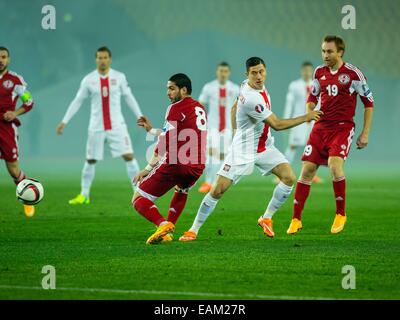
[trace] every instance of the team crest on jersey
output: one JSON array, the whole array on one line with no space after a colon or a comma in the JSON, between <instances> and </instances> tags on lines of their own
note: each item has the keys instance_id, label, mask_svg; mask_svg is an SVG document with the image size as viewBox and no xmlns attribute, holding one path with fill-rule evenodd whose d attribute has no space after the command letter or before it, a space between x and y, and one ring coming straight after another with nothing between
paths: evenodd
<instances>
[{"instance_id":1,"label":"team crest on jersey","mask_svg":"<svg viewBox=\"0 0 400 320\"><path fill-rule=\"evenodd\" d=\"M13 81L9 80L7 80L3 82L3 87L7 89L8 89L12 88L14 84Z\"/></svg>"},{"instance_id":2,"label":"team crest on jersey","mask_svg":"<svg viewBox=\"0 0 400 320\"><path fill-rule=\"evenodd\" d=\"M259 104L255 106L255 111L259 113L262 113L264 110L264 106L260 104Z\"/></svg>"},{"instance_id":3,"label":"team crest on jersey","mask_svg":"<svg viewBox=\"0 0 400 320\"><path fill-rule=\"evenodd\" d=\"M227 164L225 164L223 170L227 172L231 169L231 166Z\"/></svg>"},{"instance_id":4,"label":"team crest on jersey","mask_svg":"<svg viewBox=\"0 0 400 320\"><path fill-rule=\"evenodd\" d=\"M109 92L108 94L108 89L105 85L103 88L102 86L102 96L104 97L108 97Z\"/></svg>"},{"instance_id":5,"label":"team crest on jersey","mask_svg":"<svg viewBox=\"0 0 400 320\"><path fill-rule=\"evenodd\" d=\"M347 149L347 146L344 144L342 144L341 147L344 151L345 150Z\"/></svg>"},{"instance_id":6,"label":"team crest on jersey","mask_svg":"<svg viewBox=\"0 0 400 320\"><path fill-rule=\"evenodd\" d=\"M117 80L115 79L111 79L111 85L116 85L117 84Z\"/></svg>"},{"instance_id":7,"label":"team crest on jersey","mask_svg":"<svg viewBox=\"0 0 400 320\"><path fill-rule=\"evenodd\" d=\"M349 83L350 79L350 76L346 74L340 74L338 78L339 82L344 85L348 83Z\"/></svg>"}]
</instances>

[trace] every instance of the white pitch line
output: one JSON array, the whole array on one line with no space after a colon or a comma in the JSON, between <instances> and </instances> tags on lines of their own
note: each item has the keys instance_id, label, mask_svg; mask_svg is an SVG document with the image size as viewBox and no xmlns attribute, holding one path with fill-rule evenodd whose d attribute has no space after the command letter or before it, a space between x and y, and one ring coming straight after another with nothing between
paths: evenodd
<instances>
[{"instance_id":1,"label":"white pitch line","mask_svg":"<svg viewBox=\"0 0 400 320\"><path fill-rule=\"evenodd\" d=\"M161 291L155 290L135 290L113 289L89 288L77 288L59 287L53 290L46 290L41 287L18 286L4 285L0 285L0 289L10 289L33 290L41 290L49 292L54 291L69 291L101 293L109 293L132 294L164 295L198 296L207 297L233 298L250 299L261 299L284 300L337 300L337 298L317 297L296 296L274 295L250 294L236 294L214 293L192 292Z\"/></svg>"}]
</instances>

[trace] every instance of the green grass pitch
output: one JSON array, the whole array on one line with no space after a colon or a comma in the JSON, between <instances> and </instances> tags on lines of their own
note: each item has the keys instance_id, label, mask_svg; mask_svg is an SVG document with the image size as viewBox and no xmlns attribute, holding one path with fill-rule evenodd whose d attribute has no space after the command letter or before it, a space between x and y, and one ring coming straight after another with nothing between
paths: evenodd
<instances>
[{"instance_id":1,"label":"green grass pitch","mask_svg":"<svg viewBox=\"0 0 400 320\"><path fill-rule=\"evenodd\" d=\"M46 190L45 199L38 205L35 217L28 220L23 214L21 205L14 199L15 188L3 171L0 175L0 299L308 299L320 298L355 299L400 299L399 265L400 261L399 208L400 194L398 183L400 176L396 169L373 173L369 167L362 170L347 170L348 192L347 200L348 222L342 234L332 236L329 232L334 216L333 190L326 171L322 172L326 184L313 186L303 217L303 230L296 236L288 236L285 231L290 223L293 195L274 217L275 239L266 238L256 221L264 210L273 190L271 179L257 176L246 177L226 194L200 232L198 242L180 243L177 239L191 224L203 195L197 193L197 188L192 189L186 208L176 227L175 240L171 243L154 246L145 245L146 239L154 230L151 224L135 212L130 206L131 190L123 171L123 164L115 162L115 166L121 167L117 174L111 174L98 167L92 191L92 203L87 206L69 206L66 201L79 191L79 169L59 175L32 170L32 177L41 178ZM45 264L56 267L56 290L41 290L42 268ZM344 290L341 285L344 275L341 271L346 264L356 268L356 290ZM171 194L156 202L160 210L165 215Z\"/></svg>"}]
</instances>

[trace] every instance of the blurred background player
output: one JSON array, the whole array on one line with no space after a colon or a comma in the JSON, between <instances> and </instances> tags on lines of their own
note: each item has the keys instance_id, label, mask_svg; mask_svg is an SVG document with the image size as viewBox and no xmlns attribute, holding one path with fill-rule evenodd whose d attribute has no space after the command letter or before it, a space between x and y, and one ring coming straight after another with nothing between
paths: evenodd
<instances>
[{"instance_id":1,"label":"blurred background player","mask_svg":"<svg viewBox=\"0 0 400 320\"><path fill-rule=\"evenodd\" d=\"M194 185L202 174L205 167L206 155L207 116L204 107L191 97L192 88L191 81L187 75L180 73L172 76L167 83L167 94L172 104L167 108L164 127L162 131L153 128L149 120L145 116L138 120L138 125L143 127L149 132L160 137L152 158L146 168L139 173L135 180L138 184L132 200L132 204L136 211L158 227L155 233L147 239L147 244L156 244L162 241L171 241L176 222L184 209L190 187ZM154 202L175 186L175 192L169 207L167 220L162 216Z\"/></svg>"},{"instance_id":2,"label":"blurred background player","mask_svg":"<svg viewBox=\"0 0 400 320\"><path fill-rule=\"evenodd\" d=\"M67 124L80 108L84 100L89 97L91 98L91 110L86 151L86 161L82 170L81 183L81 193L69 201L69 204L90 204L89 198L91 185L94 179L96 162L103 159L104 147L106 141L110 148L113 157L117 157L121 156L125 160L128 176L131 182L139 171L139 165L133 154L133 150L130 137L121 110L121 96L123 96L128 106L138 118L143 115L140 108L128 84L126 77L123 73L111 68L112 58L111 51L106 47L100 47L96 53L96 59L97 69L83 78L76 96L69 106L63 119L56 129L57 134L62 134Z\"/></svg>"},{"instance_id":3,"label":"blurred background player","mask_svg":"<svg viewBox=\"0 0 400 320\"><path fill-rule=\"evenodd\" d=\"M282 130L290 128L305 122L314 120L319 118L320 111L315 111L299 117L290 119L278 119L271 110L271 99L264 85L267 73L265 63L261 58L253 57L246 60L246 69L247 79L241 85L239 98L232 108L232 127L236 130L230 150L223 164L218 172L216 183L202 201L192 227L181 236L179 241L194 241L197 237L198 231L215 208L218 202L231 185L239 182L243 176L251 174L256 165L264 177L272 173L280 178L281 182L275 187L272 197L263 215L258 219L258 223L263 229L265 234L269 237L274 237L272 222L272 215L283 205L290 195L296 178L288 162L284 156L274 145L274 141L270 131L270 127L276 130Z\"/></svg>"},{"instance_id":4,"label":"blurred background player","mask_svg":"<svg viewBox=\"0 0 400 320\"><path fill-rule=\"evenodd\" d=\"M208 155L205 173L205 180L198 191L202 193L208 193L215 182L217 172L230 146L232 140L231 113L231 108L238 96L239 92L239 86L229 80L231 74L230 65L226 62L221 62L217 67L216 73L217 79L207 83L203 87L198 101L206 108L208 112L207 116L208 120L207 145Z\"/></svg>"},{"instance_id":5,"label":"blurred background player","mask_svg":"<svg viewBox=\"0 0 400 320\"><path fill-rule=\"evenodd\" d=\"M334 194L336 203L336 215L330 232L334 234L342 231L347 219L345 211L346 187L346 182L344 170L344 161L347 159L355 132L354 118L358 94L364 105L364 124L361 132L356 142L358 150L367 146L373 111L373 95L369 88L364 74L356 67L342 60L345 52L345 44L342 38L334 35L327 35L322 42L322 57L324 64L316 68L313 78L312 89L307 101L307 108L310 113L319 102L320 108L324 113L320 120L315 123L306 146L302 157L303 163L301 174L296 186L293 217L287 233L294 234L302 228L301 215L306 201L309 195L312 181L320 165L328 165L332 177Z\"/></svg>"},{"instance_id":6,"label":"blurred background player","mask_svg":"<svg viewBox=\"0 0 400 320\"><path fill-rule=\"evenodd\" d=\"M301 77L298 79L290 83L287 92L283 118L288 118L300 116L306 113L306 105L308 94L310 93L314 68L311 62L304 62L301 67L300 72ZM293 163L298 148L304 149L305 146L312 128L313 123L304 123L289 130L288 146L285 152L285 156L289 163ZM321 178L316 175L313 179L313 182L318 183L322 182Z\"/></svg>"},{"instance_id":7,"label":"blurred background player","mask_svg":"<svg viewBox=\"0 0 400 320\"><path fill-rule=\"evenodd\" d=\"M4 159L8 171L16 185L26 177L20 167L19 163L18 132L17 127L21 125L18 117L23 114L31 110L33 106L33 100L27 88L27 84L21 76L14 72L7 70L10 63L10 54L8 49L4 47L0 47L0 158ZM35 212L34 206L24 205L24 212L27 217L33 216ZM23 104L16 110L16 105L19 97Z\"/></svg>"}]
</instances>

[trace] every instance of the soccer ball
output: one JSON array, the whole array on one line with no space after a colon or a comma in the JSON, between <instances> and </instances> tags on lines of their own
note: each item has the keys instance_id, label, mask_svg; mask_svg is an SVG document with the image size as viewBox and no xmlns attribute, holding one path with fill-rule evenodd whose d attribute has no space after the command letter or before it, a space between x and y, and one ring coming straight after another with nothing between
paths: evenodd
<instances>
[{"instance_id":1,"label":"soccer ball","mask_svg":"<svg viewBox=\"0 0 400 320\"><path fill-rule=\"evenodd\" d=\"M42 199L44 195L44 190L42 185L39 181L29 178L31 179L24 179L20 182L18 184L16 190L16 196L18 200L24 204L29 205L34 205L40 202Z\"/></svg>"}]
</instances>

